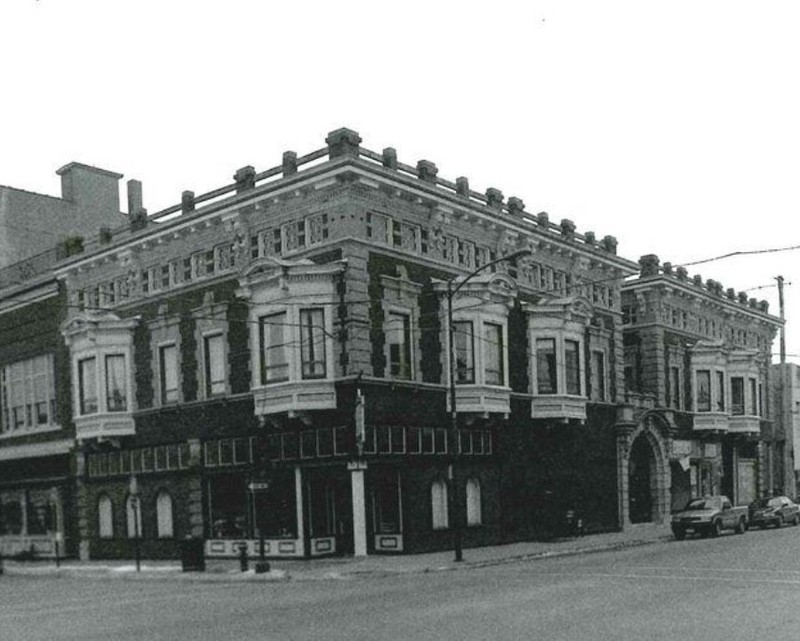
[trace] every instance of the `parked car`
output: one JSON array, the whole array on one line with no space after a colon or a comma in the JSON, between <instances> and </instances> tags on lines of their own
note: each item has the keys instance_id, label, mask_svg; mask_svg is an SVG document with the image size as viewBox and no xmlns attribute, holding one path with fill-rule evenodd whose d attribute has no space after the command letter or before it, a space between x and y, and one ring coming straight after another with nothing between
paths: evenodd
<instances>
[{"instance_id":1,"label":"parked car","mask_svg":"<svg viewBox=\"0 0 800 641\"><path fill-rule=\"evenodd\" d=\"M758 499L749 505L749 517L751 525L762 527L773 525L777 528L781 527L786 523L790 523L794 525L800 524L800 506L789 498L785 496L778 496L774 497Z\"/></svg>"},{"instance_id":2,"label":"parked car","mask_svg":"<svg viewBox=\"0 0 800 641\"><path fill-rule=\"evenodd\" d=\"M673 515L671 522L671 528L676 539L680 540L684 539L687 533L698 533L704 536L719 536L724 529L732 529L739 534L743 534L748 528L748 510L746 506L734 507L726 496L720 495L691 499L683 510Z\"/></svg>"}]
</instances>

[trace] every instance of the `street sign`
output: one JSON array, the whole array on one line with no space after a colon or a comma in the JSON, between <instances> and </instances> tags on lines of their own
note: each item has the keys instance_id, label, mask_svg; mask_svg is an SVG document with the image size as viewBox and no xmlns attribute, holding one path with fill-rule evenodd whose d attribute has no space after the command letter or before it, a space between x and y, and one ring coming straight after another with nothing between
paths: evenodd
<instances>
[{"instance_id":1,"label":"street sign","mask_svg":"<svg viewBox=\"0 0 800 641\"><path fill-rule=\"evenodd\" d=\"M268 482L252 482L248 484L248 489L253 492L260 491L265 491L269 489L270 485Z\"/></svg>"}]
</instances>

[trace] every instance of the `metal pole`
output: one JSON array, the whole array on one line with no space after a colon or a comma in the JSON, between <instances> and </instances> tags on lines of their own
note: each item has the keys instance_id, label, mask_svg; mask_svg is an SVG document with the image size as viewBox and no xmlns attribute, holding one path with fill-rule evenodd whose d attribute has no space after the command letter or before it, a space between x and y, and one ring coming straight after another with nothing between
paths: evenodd
<instances>
[{"instance_id":1,"label":"metal pole","mask_svg":"<svg viewBox=\"0 0 800 641\"><path fill-rule=\"evenodd\" d=\"M447 289L449 350L450 414L450 468L448 472L448 479L450 486L449 510L453 534L454 560L460 563L463 559L461 522L457 497L458 482L455 476L455 464L457 455L458 437L456 398L456 365L453 312L453 300L452 280L447 280Z\"/></svg>"},{"instance_id":2,"label":"metal pole","mask_svg":"<svg viewBox=\"0 0 800 641\"><path fill-rule=\"evenodd\" d=\"M140 502L138 496L134 501L135 539L135 554L136 572L140 572L141 559L140 540L141 529L140 520Z\"/></svg>"}]
</instances>

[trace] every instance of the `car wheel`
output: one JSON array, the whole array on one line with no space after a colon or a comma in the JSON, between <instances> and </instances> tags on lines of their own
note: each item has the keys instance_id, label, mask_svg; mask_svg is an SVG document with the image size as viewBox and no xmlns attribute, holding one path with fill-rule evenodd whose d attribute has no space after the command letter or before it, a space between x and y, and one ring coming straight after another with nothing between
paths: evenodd
<instances>
[{"instance_id":1,"label":"car wheel","mask_svg":"<svg viewBox=\"0 0 800 641\"><path fill-rule=\"evenodd\" d=\"M676 540L684 540L686 536L686 534L685 530L679 528L675 528L674 530L673 528L673 533Z\"/></svg>"},{"instance_id":2,"label":"car wheel","mask_svg":"<svg viewBox=\"0 0 800 641\"><path fill-rule=\"evenodd\" d=\"M783 516L779 515L775 521L775 525L776 529L779 529L783 527Z\"/></svg>"},{"instance_id":3,"label":"car wheel","mask_svg":"<svg viewBox=\"0 0 800 641\"><path fill-rule=\"evenodd\" d=\"M710 533L712 537L718 537L721 535L722 529L720 521L717 520L712 523Z\"/></svg>"},{"instance_id":4,"label":"car wheel","mask_svg":"<svg viewBox=\"0 0 800 641\"><path fill-rule=\"evenodd\" d=\"M793 519L792 522L794 526L800 525L800 514L795 514Z\"/></svg>"},{"instance_id":5,"label":"car wheel","mask_svg":"<svg viewBox=\"0 0 800 641\"><path fill-rule=\"evenodd\" d=\"M735 533L739 534L743 534L745 533L747 528L746 524L746 520L742 517L735 528Z\"/></svg>"}]
</instances>

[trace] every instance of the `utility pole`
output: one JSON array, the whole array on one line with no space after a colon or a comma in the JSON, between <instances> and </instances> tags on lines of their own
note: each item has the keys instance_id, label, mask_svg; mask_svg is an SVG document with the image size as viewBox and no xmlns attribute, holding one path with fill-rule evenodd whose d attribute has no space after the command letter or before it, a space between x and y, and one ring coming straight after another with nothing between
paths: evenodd
<instances>
[{"instance_id":1,"label":"utility pole","mask_svg":"<svg viewBox=\"0 0 800 641\"><path fill-rule=\"evenodd\" d=\"M783 399L787 391L785 387L786 382L784 374L786 359L785 328L784 282L784 277L780 275L776 277L779 297L779 316L781 321L780 336L780 369L781 391L781 406L780 410L782 422L785 422L786 413L783 407ZM769 490L773 493L774 487L774 462L776 450L775 445L775 427L774 422L770 424L770 433L768 475Z\"/></svg>"}]
</instances>

